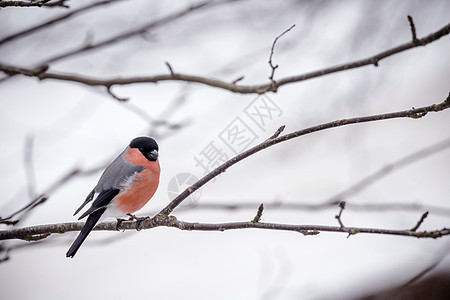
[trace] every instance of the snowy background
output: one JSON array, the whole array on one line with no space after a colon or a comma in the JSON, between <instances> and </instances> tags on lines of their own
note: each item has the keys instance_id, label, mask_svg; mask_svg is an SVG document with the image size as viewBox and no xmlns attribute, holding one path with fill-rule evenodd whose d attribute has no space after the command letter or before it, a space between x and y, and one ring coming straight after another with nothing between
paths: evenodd
<instances>
[{"instance_id":1,"label":"snowy background","mask_svg":"<svg viewBox=\"0 0 450 300\"><path fill-rule=\"evenodd\" d=\"M230 158L234 154L219 136L238 118L254 131L254 145L269 137L283 124L289 132L337 119L391 112L443 102L450 90L450 36L445 36L429 45L404 52L381 61L378 68L369 66L281 87L277 93L267 93L265 101L276 104L278 111L261 128L248 118L245 109L264 98L253 95L243 95L198 84L175 82L115 86L111 89L117 96L129 98L129 102L118 102L102 89L69 82L14 76L0 81L0 216L4 217L22 207L74 168L88 170L107 164L136 136L152 134L160 144L161 181L157 194L137 215L155 214L169 202L174 188L168 184L178 174L187 173L200 178L205 172L196 160L211 142ZM10 259L0 265L1 297L5 299L125 299L134 297L216 299L306 299L357 298L374 292L379 288L403 284L436 262L435 272L450 269L450 241L448 237L435 240L390 236L358 234L347 239L345 234L324 232L316 236L304 236L291 232L244 230L222 232L184 232L169 227L137 232L93 232L73 260L64 255L77 233L51 236L39 244L20 247L10 251ZM230 82L245 75L240 84L266 83L270 74L268 59L274 38L294 24L294 28L277 42L273 59L279 66L275 74L276 79L368 57L412 40L407 15L413 16L419 39L449 23L450 1L253 1L225 3L203 8L177 20L109 46L50 63L50 71L103 78L164 74L169 73L165 61L177 72L217 78ZM342 215L346 226L404 229L413 227L426 209L431 212L420 229L431 230L449 227L450 217L450 111L429 114L420 120L402 119L342 127L302 137L270 148L241 162L204 187L195 202L199 207L181 207L173 213L179 220L205 222L249 221L253 218L260 203L267 204L261 221L294 224L338 225L335 218L338 207L317 210L270 208L271 203L319 204L342 192L363 178L411 154L446 140L446 146L441 150L396 170L365 189L346 198L349 206ZM0 45L0 63L29 68L38 66L56 55L90 42L94 43L185 8L189 4L179 1L119 1L81 14L31 35ZM77 176L50 194L49 200L37 208L17 226L76 221L72 215L101 176L99 171L87 176ZM68 12L62 8L8 8L0 10L0 39ZM31 144L35 186L34 195L30 195L25 156ZM202 204L241 204L253 204L248 208L232 210L202 208ZM386 204L387 210L355 209L362 204ZM72 10L86 5L91 1L69 1ZM414 209L393 209L392 203L418 206ZM7 241L3 247L28 245L21 241ZM182 127L173 129L156 123L162 120Z\"/></svg>"}]
</instances>

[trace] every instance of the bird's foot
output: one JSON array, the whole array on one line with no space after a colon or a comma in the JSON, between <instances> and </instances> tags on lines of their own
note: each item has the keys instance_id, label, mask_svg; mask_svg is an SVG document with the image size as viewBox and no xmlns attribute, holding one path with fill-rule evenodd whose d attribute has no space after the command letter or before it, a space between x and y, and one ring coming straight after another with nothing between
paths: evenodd
<instances>
[{"instance_id":1,"label":"bird's foot","mask_svg":"<svg viewBox=\"0 0 450 300\"><path fill-rule=\"evenodd\" d=\"M141 224L144 220L151 218L147 216L145 217L138 217L134 215L130 214L126 214L129 216L130 216L130 220L134 220L136 221L136 225L135 229L138 231L142 230L139 228Z\"/></svg>"},{"instance_id":2,"label":"bird's foot","mask_svg":"<svg viewBox=\"0 0 450 300\"><path fill-rule=\"evenodd\" d=\"M124 223L125 219L119 218L117 218L117 221L115 229L118 231L120 231L120 226L122 223L123 221Z\"/></svg>"}]
</instances>

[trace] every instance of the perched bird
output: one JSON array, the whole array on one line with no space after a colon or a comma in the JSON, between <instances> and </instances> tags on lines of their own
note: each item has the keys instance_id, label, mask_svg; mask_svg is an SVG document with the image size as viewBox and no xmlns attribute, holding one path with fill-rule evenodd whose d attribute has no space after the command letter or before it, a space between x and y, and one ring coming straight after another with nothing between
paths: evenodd
<instances>
[{"instance_id":1,"label":"perched bird","mask_svg":"<svg viewBox=\"0 0 450 300\"><path fill-rule=\"evenodd\" d=\"M100 218L111 217L119 218L126 215L137 218L130 214L140 209L150 200L156 191L159 183L160 171L158 156L159 147L154 139L147 137L137 137L131 141L129 145L104 171L95 187L89 194L83 204L75 211L74 216L88 203L93 200L95 194L98 194L91 207L82 214L79 219L88 216L87 220L80 233L66 254L67 257L73 257L79 248Z\"/></svg>"}]
</instances>

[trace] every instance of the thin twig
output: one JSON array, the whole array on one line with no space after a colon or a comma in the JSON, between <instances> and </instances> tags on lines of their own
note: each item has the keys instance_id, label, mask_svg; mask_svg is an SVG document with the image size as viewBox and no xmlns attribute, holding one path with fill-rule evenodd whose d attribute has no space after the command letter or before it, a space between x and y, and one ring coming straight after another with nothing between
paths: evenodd
<instances>
[{"instance_id":1,"label":"thin twig","mask_svg":"<svg viewBox=\"0 0 450 300\"><path fill-rule=\"evenodd\" d=\"M278 65L274 66L272 60L275 46L278 40L279 39L288 32L295 27L295 24L293 25L282 33L276 37L272 44L271 50L268 63L271 68L271 73L269 77L268 77L271 81L274 85L275 84L275 80L273 79L275 71L278 67Z\"/></svg>"},{"instance_id":2,"label":"thin twig","mask_svg":"<svg viewBox=\"0 0 450 300\"><path fill-rule=\"evenodd\" d=\"M379 61L393 55L416 47L423 46L433 42L450 33L450 23L439 30L426 36L415 43L412 41L379 53L371 57L303 74L282 78L275 83L271 82L257 85L241 85L206 77L179 73L137 77L101 79L81 75L47 72L39 74L32 73L32 69L21 68L4 64L0 64L0 70L9 75L21 74L26 76L37 77L41 80L51 79L55 80L75 82L91 86L102 86L125 85L140 83L156 83L164 81L176 81L197 83L212 87L219 88L237 93L248 94L263 94L267 92L275 92L282 86L324 76L330 74L344 71L370 65L378 66Z\"/></svg>"},{"instance_id":3,"label":"thin twig","mask_svg":"<svg viewBox=\"0 0 450 300\"><path fill-rule=\"evenodd\" d=\"M417 43L418 41L416 33L416 30L413 19L409 14L407 17L410 25L412 36L412 41L413 43Z\"/></svg>"},{"instance_id":4,"label":"thin twig","mask_svg":"<svg viewBox=\"0 0 450 300\"><path fill-rule=\"evenodd\" d=\"M106 89L107 93L116 100L118 100L120 102L125 102L129 101L129 98L124 97L124 98L118 96L112 92L111 87L112 86L107 86Z\"/></svg>"},{"instance_id":5,"label":"thin twig","mask_svg":"<svg viewBox=\"0 0 450 300\"><path fill-rule=\"evenodd\" d=\"M270 137L267 139L269 140L277 138L284 130L285 129L285 125L281 125L283 126L280 126L274 134Z\"/></svg>"},{"instance_id":6,"label":"thin twig","mask_svg":"<svg viewBox=\"0 0 450 300\"><path fill-rule=\"evenodd\" d=\"M233 83L231 84L235 84L234 85L238 82L244 79L246 77L243 76L241 76L239 77L231 82Z\"/></svg>"},{"instance_id":7,"label":"thin twig","mask_svg":"<svg viewBox=\"0 0 450 300\"><path fill-rule=\"evenodd\" d=\"M173 69L169 62L166 61L165 64L169 70L170 73L173 77L174 73Z\"/></svg>"},{"instance_id":8,"label":"thin twig","mask_svg":"<svg viewBox=\"0 0 450 300\"><path fill-rule=\"evenodd\" d=\"M4 44L18 38L20 38L36 32L47 27L51 25L62 21L70 18L78 14L89 10L94 8L98 6L105 5L115 2L122 1L120 0L105 0L90 4L75 10L68 12L68 13L50 20L36 26L29 28L8 36L0 40L0 45Z\"/></svg>"},{"instance_id":9,"label":"thin twig","mask_svg":"<svg viewBox=\"0 0 450 300\"><path fill-rule=\"evenodd\" d=\"M428 216L429 212L428 211L426 212L422 215L420 219L417 223L417 224L410 230L414 232L417 231L417 230L421 225L424 221L427 216Z\"/></svg>"},{"instance_id":10,"label":"thin twig","mask_svg":"<svg viewBox=\"0 0 450 300\"><path fill-rule=\"evenodd\" d=\"M341 228L345 228L345 227L341 219L341 217L342 213L345 208L345 203L346 205L345 201L341 201L339 204L340 209L338 215L335 216L335 217L337 220Z\"/></svg>"},{"instance_id":11,"label":"thin twig","mask_svg":"<svg viewBox=\"0 0 450 300\"><path fill-rule=\"evenodd\" d=\"M264 208L264 206L262 202L258 208L257 214L255 216L252 221L254 223L260 222Z\"/></svg>"}]
</instances>

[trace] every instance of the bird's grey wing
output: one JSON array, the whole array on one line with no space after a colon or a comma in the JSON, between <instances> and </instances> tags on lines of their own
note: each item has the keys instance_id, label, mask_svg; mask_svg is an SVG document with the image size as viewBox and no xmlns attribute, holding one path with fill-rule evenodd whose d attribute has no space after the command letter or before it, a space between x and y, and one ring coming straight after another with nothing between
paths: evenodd
<instances>
[{"instance_id":1,"label":"bird's grey wing","mask_svg":"<svg viewBox=\"0 0 450 300\"><path fill-rule=\"evenodd\" d=\"M82 205L75 211L74 215L76 215L85 205L91 201L92 201L93 198L95 193L95 189L93 189L88 195Z\"/></svg>"},{"instance_id":2,"label":"bird's grey wing","mask_svg":"<svg viewBox=\"0 0 450 300\"><path fill-rule=\"evenodd\" d=\"M95 192L100 193L103 191L114 189L122 189L124 184L132 178L134 177L135 173L139 173L143 170L143 166L136 165L128 162L123 159L123 156L126 150L126 148L105 170L99 180L96 187L94 188Z\"/></svg>"},{"instance_id":3,"label":"bird's grey wing","mask_svg":"<svg viewBox=\"0 0 450 300\"><path fill-rule=\"evenodd\" d=\"M79 217L79 220L97 211L106 207L114 198L120 191L119 189L109 189L111 190L106 190L101 192L94 201L91 207Z\"/></svg>"},{"instance_id":4,"label":"bird's grey wing","mask_svg":"<svg viewBox=\"0 0 450 300\"><path fill-rule=\"evenodd\" d=\"M75 211L74 215L75 215L86 206L89 202L93 200L95 193L99 193L105 192L111 190L120 190L122 188L122 184L131 178L133 178L134 174L143 170L143 167L126 162L123 158L123 154L125 153L126 149L105 169L96 186L88 195L85 200L79 208ZM100 198L100 202L102 198L100 194L94 202L94 203Z\"/></svg>"}]
</instances>

